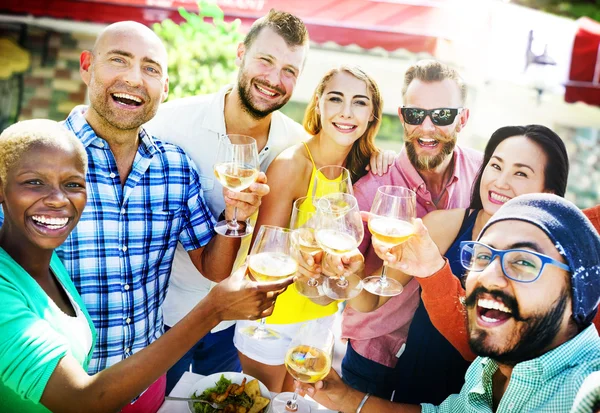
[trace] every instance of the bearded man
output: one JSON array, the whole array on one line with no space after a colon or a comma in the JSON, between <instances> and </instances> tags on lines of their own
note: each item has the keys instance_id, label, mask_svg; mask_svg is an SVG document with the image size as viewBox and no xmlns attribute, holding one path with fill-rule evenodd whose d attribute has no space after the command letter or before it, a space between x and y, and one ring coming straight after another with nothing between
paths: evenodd
<instances>
[{"instance_id":1,"label":"bearded man","mask_svg":"<svg viewBox=\"0 0 600 413\"><path fill-rule=\"evenodd\" d=\"M437 209L467 208L470 202L471 186L482 162L482 153L456 145L458 133L465 127L469 118L469 110L465 105L467 87L456 70L434 60L418 61L407 70L402 91L404 106L397 111L405 129L405 147L397 156L389 171L382 176L371 174L365 176L354 185L354 192L362 211L369 211L378 189L382 185L406 186L416 193L417 216L421 217ZM433 326L421 301L417 281L407 276L403 293L392 298L375 311L361 313L358 303L360 296L354 302L350 300L345 310L342 325L342 337L348 339L347 353L342 363L343 380L353 388L388 399L394 394L394 401L407 403L440 402L449 395L460 390L468 364ZM365 258L365 275L379 274L382 263L371 246L370 232L365 229L365 236L359 249Z\"/></svg>"},{"instance_id":2,"label":"bearded man","mask_svg":"<svg viewBox=\"0 0 600 413\"><path fill-rule=\"evenodd\" d=\"M589 412L596 410L597 379L593 373L600 370L600 338L593 322L600 302L600 237L590 222L574 204L556 195L539 193L518 196L505 203L484 226L476 241L462 241L461 246L461 264L468 271L465 277L467 326L470 347L477 356L465 375L465 383L459 393L448 396L439 406L425 403L419 405L397 404L351 389L341 381L333 370L325 380L312 385L302 385L305 391L324 406L345 413L410 413L458 412L487 413L534 412L538 413ZM441 257L422 222L416 222L416 234L403 244L396 262L410 275L422 278L450 270L448 262Z\"/></svg>"}]
</instances>

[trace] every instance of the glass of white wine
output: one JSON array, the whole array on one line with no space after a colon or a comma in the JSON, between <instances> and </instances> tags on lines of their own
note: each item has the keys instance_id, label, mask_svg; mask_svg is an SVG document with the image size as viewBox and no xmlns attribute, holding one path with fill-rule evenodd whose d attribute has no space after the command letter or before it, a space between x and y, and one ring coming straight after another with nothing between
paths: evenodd
<instances>
[{"instance_id":1,"label":"glass of white wine","mask_svg":"<svg viewBox=\"0 0 600 413\"><path fill-rule=\"evenodd\" d=\"M285 357L285 366L290 375L298 381L306 383L315 383L328 375L331 368L334 343L334 336L331 330L317 321L313 320L302 325L291 342ZM311 408L303 398L298 399L297 388L294 393L288 392L278 394L273 400L273 410L277 413L293 412L302 413L311 413Z\"/></svg>"},{"instance_id":2,"label":"glass of white wine","mask_svg":"<svg viewBox=\"0 0 600 413\"><path fill-rule=\"evenodd\" d=\"M256 141L251 137L243 135L231 134L220 136L217 158L214 168L214 174L221 184L232 191L239 192L243 191L249 187L257 179L259 172L259 162ZM241 222L237 220L237 208L235 208L233 219L218 222L215 227L215 231L222 235L232 237L243 237L253 233L253 227L244 221Z\"/></svg>"},{"instance_id":3,"label":"glass of white wine","mask_svg":"<svg viewBox=\"0 0 600 413\"><path fill-rule=\"evenodd\" d=\"M327 165L318 169L314 177L312 195L315 201L324 195L332 193L345 193L353 195L353 189L349 170L344 167L336 165Z\"/></svg>"},{"instance_id":4,"label":"glass of white wine","mask_svg":"<svg viewBox=\"0 0 600 413\"><path fill-rule=\"evenodd\" d=\"M323 251L316 240L315 234L317 224L316 213L313 197L302 197L294 201L292 211L290 222L290 227L293 231L292 236L292 246L298 255L302 253L303 257L310 256L314 257ZM315 298L323 296L321 285L322 283L321 278L314 278L299 274L294 284L299 293L309 298Z\"/></svg>"},{"instance_id":5,"label":"glass of white wine","mask_svg":"<svg viewBox=\"0 0 600 413\"><path fill-rule=\"evenodd\" d=\"M298 264L291 254L291 233L290 229L273 226L263 225L260 228L247 259L248 266L251 277L258 282L270 282L293 276L297 273ZM275 340L281 337L279 333L274 330L265 327L265 319L263 318L258 326L252 326L241 329L241 333L258 340Z\"/></svg>"},{"instance_id":6,"label":"glass of white wine","mask_svg":"<svg viewBox=\"0 0 600 413\"><path fill-rule=\"evenodd\" d=\"M409 239L415 233L414 222L416 215L416 193L408 188L397 186L382 186L378 189L371 207L368 226L373 238L390 248L397 246ZM401 283L386 276L386 266L384 261L381 276L369 276L363 280L364 288L373 294L381 296L394 296L402 293L403 287Z\"/></svg>"},{"instance_id":7,"label":"glass of white wine","mask_svg":"<svg viewBox=\"0 0 600 413\"><path fill-rule=\"evenodd\" d=\"M344 255L356 249L362 241L364 234L364 229L357 201L355 197L346 193L333 193L321 197L317 203L317 213L318 225L315 235L316 240L325 253L340 256ZM345 271L339 278L327 278L323 284L323 292L329 297L336 300L343 300L350 299L359 294L363 287L361 278L356 274Z\"/></svg>"}]
</instances>

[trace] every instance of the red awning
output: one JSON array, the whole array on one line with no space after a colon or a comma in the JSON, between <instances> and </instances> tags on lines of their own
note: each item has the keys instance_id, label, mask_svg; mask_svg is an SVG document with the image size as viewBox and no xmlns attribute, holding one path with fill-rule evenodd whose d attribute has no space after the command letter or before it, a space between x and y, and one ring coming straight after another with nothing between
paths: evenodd
<instances>
[{"instance_id":1,"label":"red awning","mask_svg":"<svg viewBox=\"0 0 600 413\"><path fill-rule=\"evenodd\" d=\"M600 23L588 18L582 18L577 21L579 28L574 40L569 78L566 89L565 98L566 101L572 103L580 101L593 105L600 106Z\"/></svg>"},{"instance_id":2,"label":"red awning","mask_svg":"<svg viewBox=\"0 0 600 413\"><path fill-rule=\"evenodd\" d=\"M402 1L398 0L321 0L317 1L263 0L217 0L217 4L223 9L227 20L239 18L246 27L273 8L290 12L302 18L306 24L312 41L319 43L331 41L343 46L353 44L367 49L381 47L387 50L406 49L412 52L423 52L434 54L438 39L451 39L455 22L453 9L449 0ZM149 24L169 18L177 22L182 21L176 8L183 7L197 12L196 0L2 0L0 12L25 13L40 16L104 23L110 23L122 20L134 20Z\"/></svg>"}]
</instances>

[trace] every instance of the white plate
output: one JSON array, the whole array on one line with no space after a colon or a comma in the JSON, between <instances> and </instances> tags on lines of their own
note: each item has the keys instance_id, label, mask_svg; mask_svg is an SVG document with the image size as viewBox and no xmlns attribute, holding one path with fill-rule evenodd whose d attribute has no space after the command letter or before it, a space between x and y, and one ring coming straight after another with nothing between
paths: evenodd
<instances>
[{"instance_id":1,"label":"white plate","mask_svg":"<svg viewBox=\"0 0 600 413\"><path fill-rule=\"evenodd\" d=\"M192 386L188 397L192 397L196 394L200 395L207 389L213 387L218 382L222 375L233 383L240 384L245 377L247 383L256 378L246 374L234 372L224 372L222 373L216 373L205 377L201 379ZM261 392L261 396L270 400L266 413L271 411L271 394L265 385L259 381L259 387ZM187 404L191 413L195 413L192 401Z\"/></svg>"}]
</instances>

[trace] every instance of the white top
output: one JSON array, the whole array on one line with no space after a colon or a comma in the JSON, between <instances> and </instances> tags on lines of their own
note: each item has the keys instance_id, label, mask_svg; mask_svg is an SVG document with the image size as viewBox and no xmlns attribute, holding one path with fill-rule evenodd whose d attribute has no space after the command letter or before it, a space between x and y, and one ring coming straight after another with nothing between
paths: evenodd
<instances>
[{"instance_id":1,"label":"white top","mask_svg":"<svg viewBox=\"0 0 600 413\"><path fill-rule=\"evenodd\" d=\"M225 208L221 185L214 175L213 166L217 156L219 134L226 134L224 114L225 97L232 89L234 85L228 85L215 94L195 96L174 100L161 105L156 115L145 127L150 134L160 139L180 146L195 163L200 173L204 197L212 214L217 218ZM163 307L164 321L167 326L172 326L182 319L198 302L206 296L214 284L199 273L180 243L176 249L168 291ZM266 144L259 154L260 170L265 171L276 156L288 147L303 141L308 137L302 126L279 111L274 111L272 115L268 139ZM244 260L248 250L251 237L245 237L239 250L235 268ZM218 325L211 332L221 331L235 323L227 321Z\"/></svg>"},{"instance_id":2,"label":"white top","mask_svg":"<svg viewBox=\"0 0 600 413\"><path fill-rule=\"evenodd\" d=\"M93 340L92 332L88 321L80 307L66 288L59 283L59 284L68 297L71 304L76 313L75 317L70 316L62 311L53 300L49 300L52 305L59 309L60 316L63 320L63 325L68 327L69 330L78 334L79 336L79 340L83 343L86 355L88 354L92 348Z\"/></svg>"}]
</instances>

